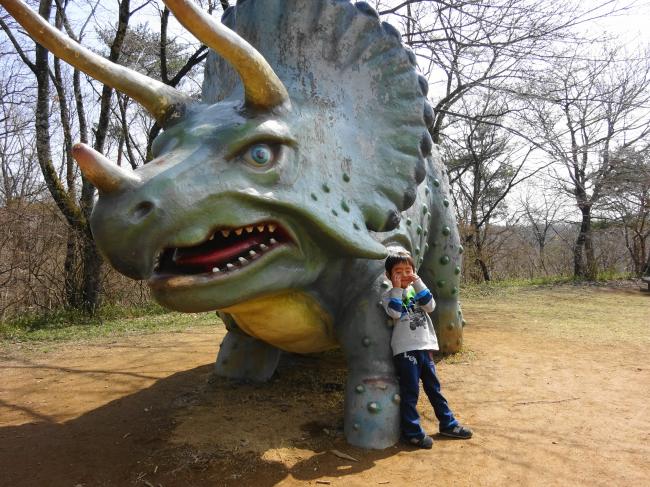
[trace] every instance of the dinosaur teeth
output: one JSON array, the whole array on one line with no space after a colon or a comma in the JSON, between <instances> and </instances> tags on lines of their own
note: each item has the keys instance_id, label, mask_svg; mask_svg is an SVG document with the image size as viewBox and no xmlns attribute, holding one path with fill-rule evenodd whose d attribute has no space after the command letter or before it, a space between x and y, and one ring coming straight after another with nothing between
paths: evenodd
<instances>
[{"instance_id":1,"label":"dinosaur teeth","mask_svg":"<svg viewBox=\"0 0 650 487\"><path fill-rule=\"evenodd\" d=\"M255 223L244 223L239 227L224 222L216 228L212 227L211 233L206 232L202 240L178 248L166 247L150 256L149 266L153 275L202 275L206 278L210 277L217 282L228 280L231 273L243 270L244 274L250 272L262 262L267 253L275 255L283 249L289 251L293 242L288 230L278 223L261 222Z\"/></svg>"},{"instance_id":2,"label":"dinosaur teeth","mask_svg":"<svg viewBox=\"0 0 650 487\"><path fill-rule=\"evenodd\" d=\"M221 229L212 234L207 240L211 241L218 235L219 231L223 237L227 238L234 232L235 235L240 236L244 233L244 229L248 233L253 233L256 228L258 232L262 233L266 231L270 233L274 233L278 228L277 224L270 223L266 224L262 223L263 224L257 224L249 225L241 227L234 229Z\"/></svg>"}]
</instances>

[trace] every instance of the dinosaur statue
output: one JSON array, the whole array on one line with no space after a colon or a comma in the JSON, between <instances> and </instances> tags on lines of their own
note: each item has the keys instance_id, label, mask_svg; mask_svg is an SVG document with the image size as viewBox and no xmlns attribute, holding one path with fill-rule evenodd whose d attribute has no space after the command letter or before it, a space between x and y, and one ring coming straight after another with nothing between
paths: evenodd
<instances>
[{"instance_id":1,"label":"dinosaur statue","mask_svg":"<svg viewBox=\"0 0 650 487\"><path fill-rule=\"evenodd\" d=\"M348 443L367 448L386 448L399 439L399 390L392 364L389 323L379 302L389 284L382 266L389 246L401 246L413 254L420 275L434 293L437 304L434 316L442 352L455 352L461 347L463 319L457 300L462 249L449 196L448 175L429 134L434 113L426 100L428 81L417 73L415 54L401 44L400 34L366 3L343 0L242 0L224 12L221 24L187 0L163 0L179 21L212 51L206 63L202 102L197 102L163 83L109 62L62 35L18 0L0 0L1 5L47 50L104 83L122 91L143 105L165 130L153 141L154 160L134 171L122 169L86 145L76 144L73 153L84 174L100 192L90 223L99 249L117 270L133 279L147 279L156 300L170 309L188 312L218 310L228 329L215 363L218 375L264 381L274 372L282 350L306 354L342 346L349 368L345 394L344 429Z\"/></svg>"}]
</instances>

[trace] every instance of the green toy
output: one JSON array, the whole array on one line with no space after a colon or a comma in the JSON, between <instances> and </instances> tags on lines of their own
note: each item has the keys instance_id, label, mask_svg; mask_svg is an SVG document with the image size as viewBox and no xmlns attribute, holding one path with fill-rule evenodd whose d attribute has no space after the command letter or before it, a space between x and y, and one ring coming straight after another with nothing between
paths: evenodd
<instances>
[{"instance_id":1,"label":"green toy","mask_svg":"<svg viewBox=\"0 0 650 487\"><path fill-rule=\"evenodd\" d=\"M147 279L157 301L171 309L190 312L218 310L229 329L217 358L216 371L226 377L267 380L277 365L280 351L310 353L342 346L349 366L345 410L345 435L350 444L370 448L386 448L399 439L399 390L392 364L389 326L378 300L389 285L382 268L387 246L401 246L411 252L437 303L434 319L443 352L456 352L462 345L462 315L457 301L462 250L450 200L447 174L427 129L432 121L432 110L426 99L428 81L417 73L415 54L401 45L399 31L382 21L367 3L330 0L243 0L223 14L224 27L187 0L164 0L183 25L213 50L206 65L202 104L192 101L180 92L126 68L112 64L61 35L18 0L1 0L2 5L46 48L73 65L130 96L147 108L165 130L153 143L154 160L133 172L120 168L83 144L73 150L85 175L100 190L91 225L99 248L117 270L135 279Z\"/></svg>"}]
</instances>

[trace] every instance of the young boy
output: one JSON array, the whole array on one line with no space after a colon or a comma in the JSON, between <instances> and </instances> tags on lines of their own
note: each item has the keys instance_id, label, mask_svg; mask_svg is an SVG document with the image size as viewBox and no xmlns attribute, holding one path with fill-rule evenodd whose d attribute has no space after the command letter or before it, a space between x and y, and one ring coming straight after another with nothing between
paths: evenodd
<instances>
[{"instance_id":1,"label":"young boy","mask_svg":"<svg viewBox=\"0 0 650 487\"><path fill-rule=\"evenodd\" d=\"M421 428L416 407L419 394L419 381L422 380L423 387L432 405L439 423L440 434L454 438L465 439L471 438L472 434L471 430L459 424L441 393L431 352L438 349L438 343L431 319L428 315L436 307L432 294L415 272L415 267L411 255L406 250L389 254L385 264L386 274L394 287L383 296L383 306L394 322L391 344L396 370L399 377L401 398L400 410L402 435L405 441L421 448L432 449L433 441Z\"/></svg>"}]
</instances>

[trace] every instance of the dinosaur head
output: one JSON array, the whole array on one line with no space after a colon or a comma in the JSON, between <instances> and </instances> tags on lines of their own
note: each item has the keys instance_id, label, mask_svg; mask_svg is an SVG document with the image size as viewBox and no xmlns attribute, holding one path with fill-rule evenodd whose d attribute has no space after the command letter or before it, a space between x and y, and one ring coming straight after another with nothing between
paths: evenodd
<instances>
[{"instance_id":1,"label":"dinosaur head","mask_svg":"<svg viewBox=\"0 0 650 487\"><path fill-rule=\"evenodd\" d=\"M116 269L132 278L148 280L156 298L170 308L186 311L219 309L256 296L309 286L334 258L384 258L386 251L372 233L392 230L399 224L400 212L412 205L417 185L424 179L426 148L431 146L423 117L426 91L414 68L414 57L402 47L396 30L381 22L365 3L352 4L333 0L245 0L225 13L223 27L186 0L164 0L182 23L213 50L206 69L203 103L193 103L155 80L142 80L138 73L121 71L108 81L100 77L107 69L94 71L90 74L130 94L148 108L166 129L153 143L154 160L133 172L121 169L85 145L77 145L73 153L83 171L100 192L90 221L98 247ZM72 55L68 61L83 69ZM124 87L124 78L137 80Z\"/></svg>"},{"instance_id":2,"label":"dinosaur head","mask_svg":"<svg viewBox=\"0 0 650 487\"><path fill-rule=\"evenodd\" d=\"M145 166L128 173L131 177L101 193L94 209L91 224L98 245L116 269L134 278L147 279L158 301L170 308L189 311L220 308L251 296L303 287L314 281L329 261L339 256L382 258L384 247L369 236L365 227L362 212L351 204L344 211L338 200L336 207L349 224L342 229L326 200L336 187L332 183L328 193L325 178L305 171L312 154L304 152L304 134L299 127L296 111L285 109L253 116L242 114L239 101L223 101L210 106L198 105L188 109L182 119L157 138L153 146L155 158ZM85 146L75 147L75 156L81 165L95 164L102 157ZM316 179L318 191L304 193L305 178Z\"/></svg>"}]
</instances>

